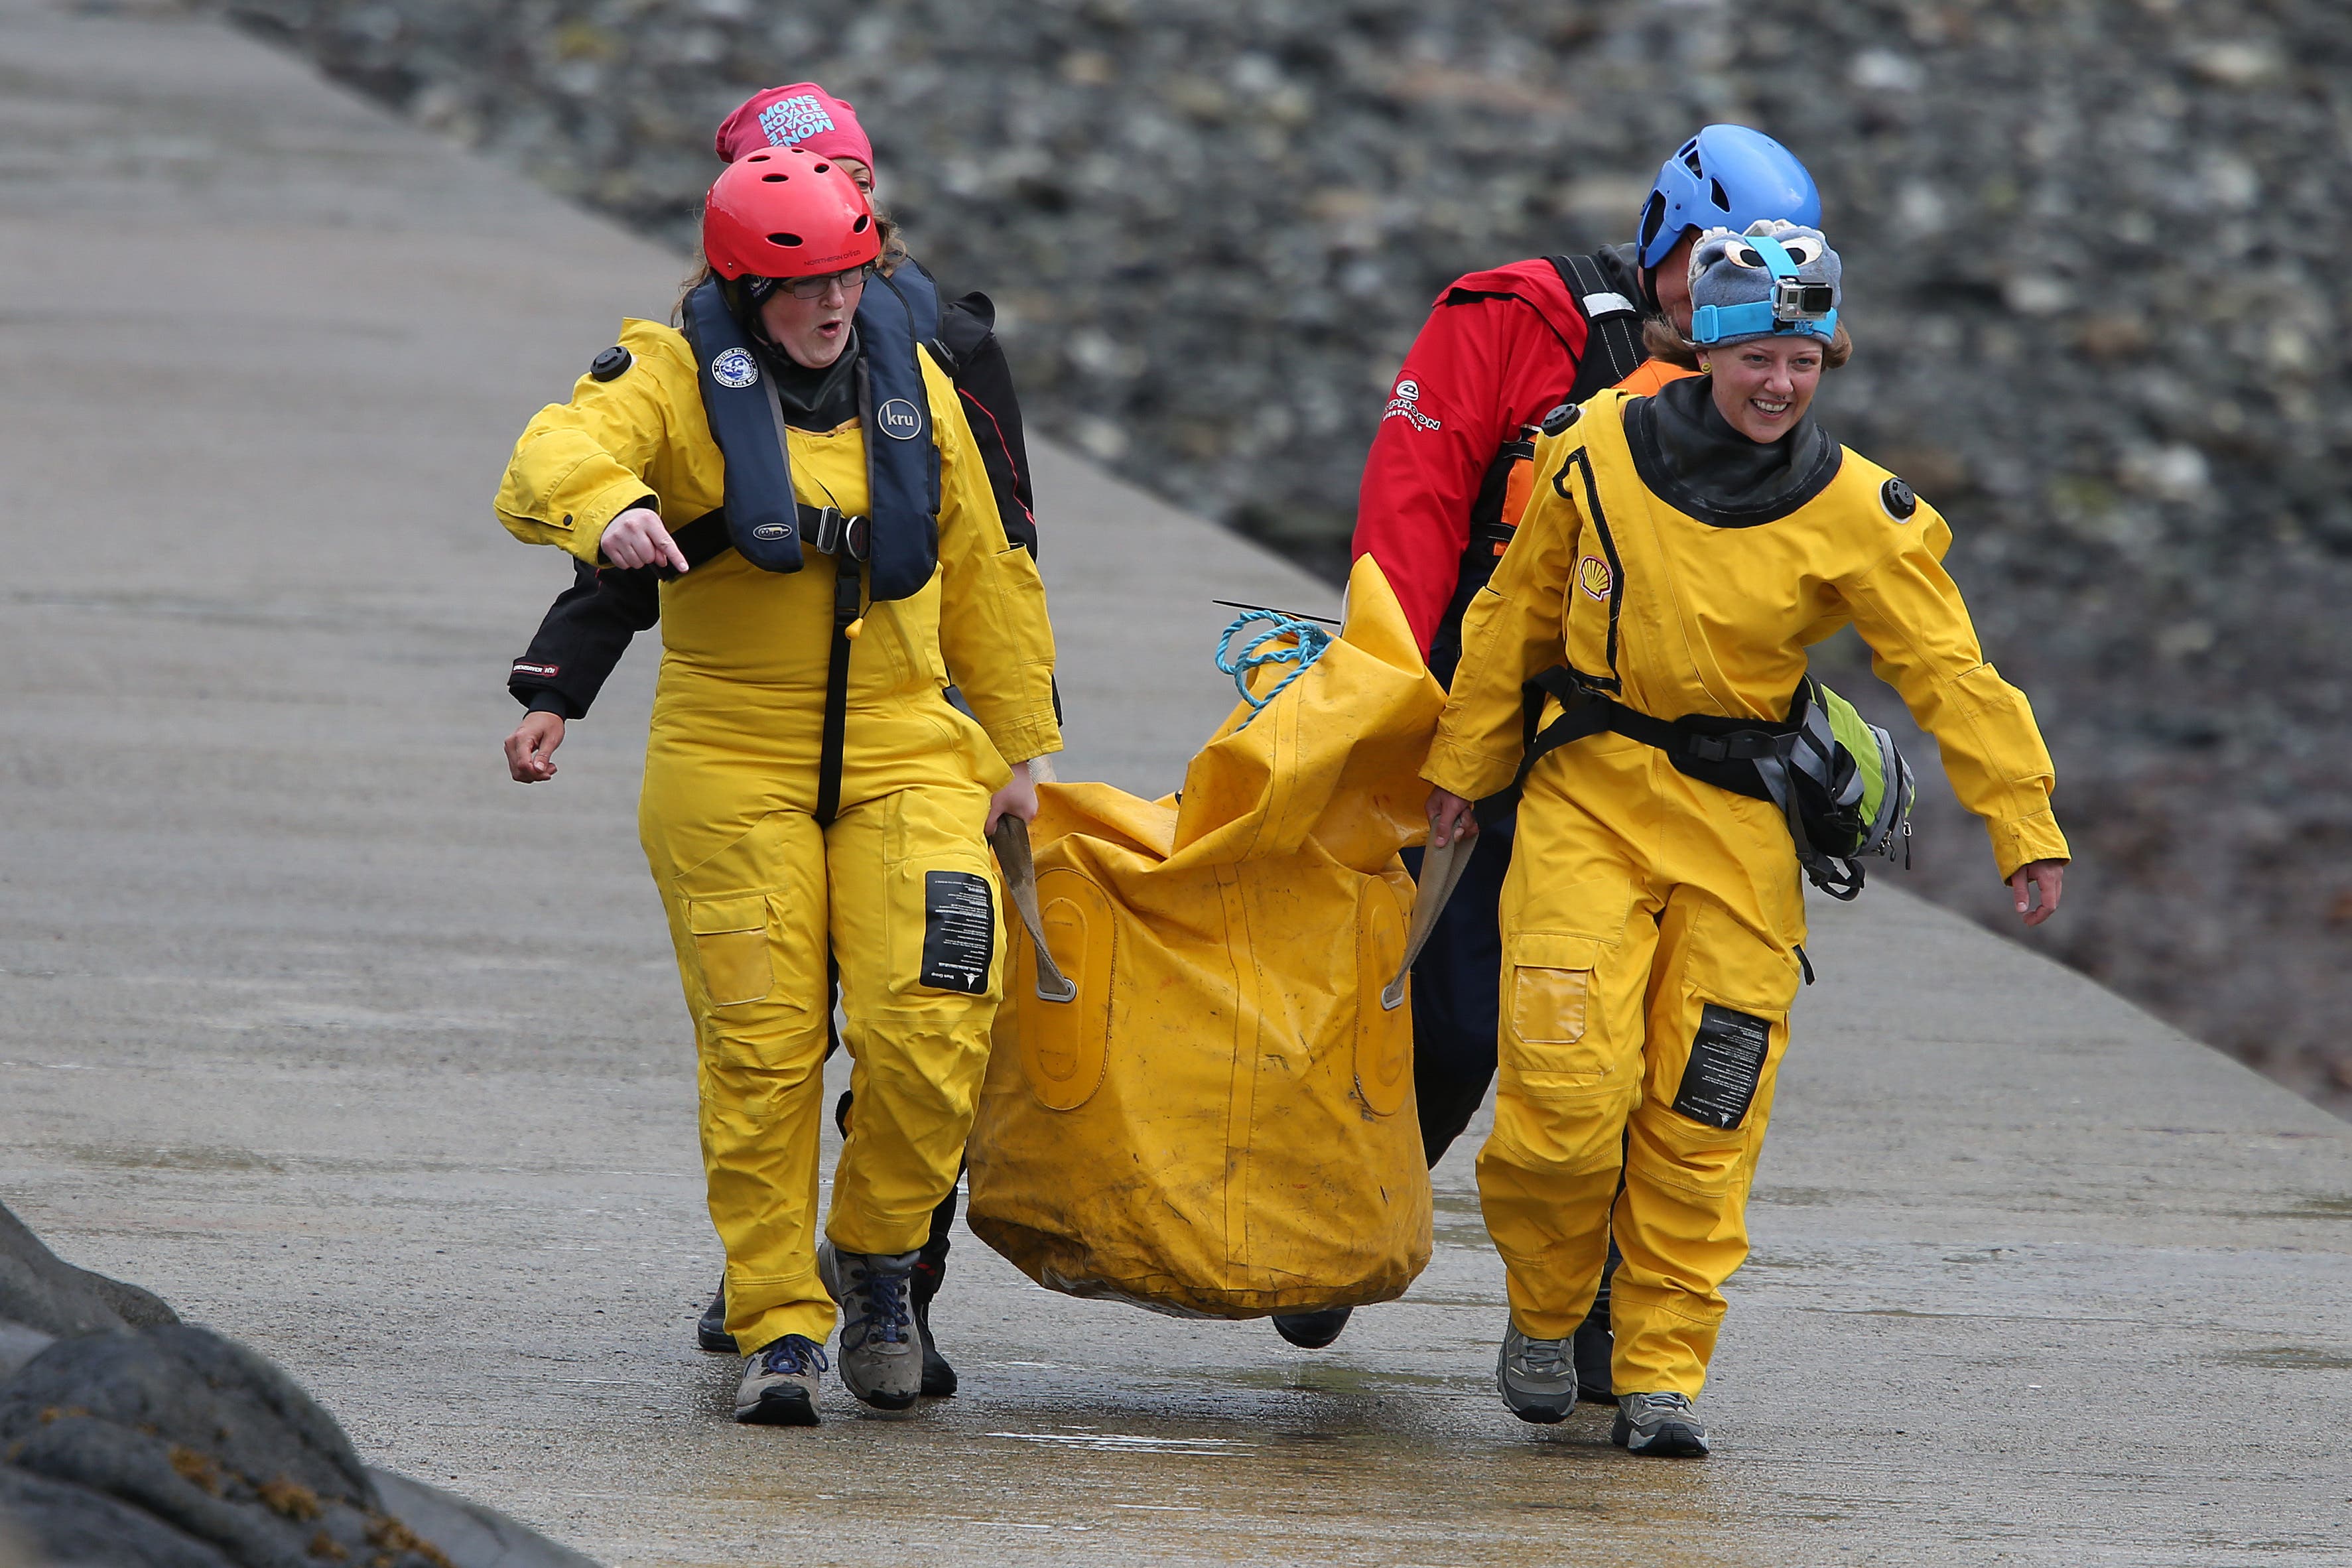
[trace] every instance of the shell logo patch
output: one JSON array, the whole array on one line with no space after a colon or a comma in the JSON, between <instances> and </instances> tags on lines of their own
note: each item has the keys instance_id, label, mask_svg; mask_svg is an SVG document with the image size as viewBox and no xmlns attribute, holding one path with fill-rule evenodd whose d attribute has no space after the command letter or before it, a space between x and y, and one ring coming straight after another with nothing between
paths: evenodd
<instances>
[{"instance_id":1,"label":"shell logo patch","mask_svg":"<svg viewBox=\"0 0 2352 1568\"><path fill-rule=\"evenodd\" d=\"M759 367L749 353L740 348L730 348L715 356L710 365L711 377L722 386L732 389L742 389L755 384L759 379Z\"/></svg>"},{"instance_id":2,"label":"shell logo patch","mask_svg":"<svg viewBox=\"0 0 2352 1568\"><path fill-rule=\"evenodd\" d=\"M1606 600L1612 589L1612 576L1607 563L1599 557L1587 555L1580 561L1577 573L1578 584L1587 595L1596 600Z\"/></svg>"}]
</instances>

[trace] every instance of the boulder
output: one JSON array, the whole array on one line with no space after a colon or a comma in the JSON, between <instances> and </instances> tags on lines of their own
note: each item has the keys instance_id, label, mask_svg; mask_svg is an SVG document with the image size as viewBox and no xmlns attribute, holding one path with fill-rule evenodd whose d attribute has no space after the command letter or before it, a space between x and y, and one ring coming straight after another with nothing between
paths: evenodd
<instances>
[{"instance_id":1,"label":"boulder","mask_svg":"<svg viewBox=\"0 0 2352 1568\"><path fill-rule=\"evenodd\" d=\"M393 1472L371 1468L383 1508L439 1545L458 1568L596 1568L593 1560L554 1542L490 1508Z\"/></svg>"},{"instance_id":2,"label":"boulder","mask_svg":"<svg viewBox=\"0 0 2352 1568\"><path fill-rule=\"evenodd\" d=\"M0 1540L0 1568L31 1567L36 1562L45 1568L231 1568L233 1559L142 1510L88 1489L0 1466L0 1520L8 1538Z\"/></svg>"},{"instance_id":3,"label":"boulder","mask_svg":"<svg viewBox=\"0 0 2352 1568\"><path fill-rule=\"evenodd\" d=\"M44 1342L0 1384L0 1548L11 1534L48 1568L314 1568L320 1563L368 1563L371 1568L593 1568L593 1563L483 1506L363 1464L335 1420L281 1370L251 1350L203 1328L182 1324L115 1329L52 1339L14 1323L0 1331L0 1344Z\"/></svg>"},{"instance_id":4,"label":"boulder","mask_svg":"<svg viewBox=\"0 0 2352 1568\"><path fill-rule=\"evenodd\" d=\"M56 1337L113 1328L175 1323L178 1320L172 1309L152 1293L76 1267L58 1258L4 1205L0 1205L0 1319Z\"/></svg>"},{"instance_id":5,"label":"boulder","mask_svg":"<svg viewBox=\"0 0 2352 1568\"><path fill-rule=\"evenodd\" d=\"M270 1568L352 1557L387 1568L448 1568L450 1559L383 1510L373 1479L336 1423L278 1368L246 1348L200 1327L167 1325L62 1337L0 1385L0 1468L96 1496L105 1513L126 1507L239 1568ZM62 1494L55 1494L45 1519L71 1520ZM60 1550L45 1532L35 1542L53 1556Z\"/></svg>"},{"instance_id":6,"label":"boulder","mask_svg":"<svg viewBox=\"0 0 2352 1568\"><path fill-rule=\"evenodd\" d=\"M0 1319L0 1380L5 1380L54 1342L53 1336L9 1320Z\"/></svg>"}]
</instances>

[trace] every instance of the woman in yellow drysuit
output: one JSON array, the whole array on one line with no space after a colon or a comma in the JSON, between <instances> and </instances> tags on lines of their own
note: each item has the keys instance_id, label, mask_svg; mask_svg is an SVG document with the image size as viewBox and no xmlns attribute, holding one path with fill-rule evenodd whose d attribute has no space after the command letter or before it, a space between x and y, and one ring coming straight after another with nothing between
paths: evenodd
<instances>
[{"instance_id":1,"label":"woman in yellow drysuit","mask_svg":"<svg viewBox=\"0 0 2352 1568\"><path fill-rule=\"evenodd\" d=\"M1962 598L1940 563L1951 536L1943 520L1894 476L1831 440L1808 416L1821 371L1847 352L1835 318L1841 263L1817 230L1769 222L1702 236L1692 257L1693 334L1704 374L1641 398L1612 391L1554 416L1536 450L1537 494L1494 576L1465 616L1462 662L1426 768L1434 844L1476 831L1471 804L1511 784L1525 750L1522 683L1564 665L1580 700L1605 700L1654 720L1777 723L1789 716L1811 645L1851 620L1921 725L1935 736L1960 801L1986 822L1997 863L2029 925L2056 909L2068 850L2049 807L2053 771L2025 699L1985 662ZM1777 805L1683 773L1653 741L1606 730L1545 753L1528 772L1503 901L1504 967L1496 1125L1477 1163L1485 1218L1507 1269L1511 1318L1497 1364L1504 1403L1530 1422L1563 1420L1578 1396L1568 1340L1595 1298L1612 1226L1624 1259L1612 1285L1614 1441L1638 1453L1704 1455L1709 1439L1695 1409L1725 1308L1720 1288L1748 1253L1744 1212L1800 978L1806 921L1791 833Z\"/></svg>"},{"instance_id":2,"label":"woman in yellow drysuit","mask_svg":"<svg viewBox=\"0 0 2352 1568\"><path fill-rule=\"evenodd\" d=\"M705 207L704 248L712 273L682 301L678 329L632 320L563 404L542 409L520 439L496 503L509 531L604 565L667 568L659 617L666 648L649 738L639 829L666 907L698 1046L701 1136L711 1215L726 1252L727 1328L749 1353L735 1415L750 1424L813 1425L824 1347L841 1306L841 1377L856 1398L887 1412L913 1407L921 1374L907 1288L933 1211L958 1176L1000 991L999 921L984 832L1001 814L1034 815L1028 763L1060 747L1052 699L1053 642L1035 567L1007 538L950 380L921 345L936 333L937 300L919 278L874 278L882 238L865 195L837 163L781 147L750 154L720 174ZM858 1114L843 1148L823 1246L814 1235L831 963L838 967Z\"/></svg>"}]
</instances>

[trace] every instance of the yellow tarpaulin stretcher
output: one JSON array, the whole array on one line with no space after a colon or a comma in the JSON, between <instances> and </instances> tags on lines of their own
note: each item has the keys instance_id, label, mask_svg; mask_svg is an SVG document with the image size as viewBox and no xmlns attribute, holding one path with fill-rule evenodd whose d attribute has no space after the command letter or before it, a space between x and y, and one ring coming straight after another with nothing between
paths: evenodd
<instances>
[{"instance_id":1,"label":"yellow tarpaulin stretcher","mask_svg":"<svg viewBox=\"0 0 2352 1568\"><path fill-rule=\"evenodd\" d=\"M1190 765L1180 797L1150 803L1101 784L1044 785L1034 833L1036 900L1052 961L1076 989L1068 1002L1043 998L1034 947L1019 921L1008 918L1011 965L971 1148L970 1221L975 1232L1041 1285L1073 1295L1118 1299L1180 1314L1237 1318L1389 1300L1403 1292L1431 1256L1431 1198L1413 1102L1410 1003L1382 1004L1403 957L1415 889L1396 853L1426 831L1420 769L1443 702L1391 590L1368 556L1354 570L1345 632L1261 710L1242 703ZM1285 670L1257 670L1251 689L1262 697Z\"/></svg>"}]
</instances>

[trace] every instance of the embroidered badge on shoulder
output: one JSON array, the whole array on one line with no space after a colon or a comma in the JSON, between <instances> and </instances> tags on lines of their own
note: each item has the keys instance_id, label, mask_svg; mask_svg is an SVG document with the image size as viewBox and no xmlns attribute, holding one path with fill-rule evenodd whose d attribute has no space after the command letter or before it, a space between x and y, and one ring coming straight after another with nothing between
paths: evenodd
<instances>
[{"instance_id":1,"label":"embroidered badge on shoulder","mask_svg":"<svg viewBox=\"0 0 2352 1568\"><path fill-rule=\"evenodd\" d=\"M1423 412L1419 405L1422 390L1417 381L1411 378L1404 378L1397 382L1382 416L1382 422L1393 417L1405 418L1411 427L1431 431L1442 429L1443 421Z\"/></svg>"},{"instance_id":2,"label":"embroidered badge on shoulder","mask_svg":"<svg viewBox=\"0 0 2352 1568\"><path fill-rule=\"evenodd\" d=\"M742 348L730 348L716 356L709 366L712 376L720 385L732 389L740 389L756 384L759 379L759 369L752 356Z\"/></svg>"},{"instance_id":3,"label":"embroidered badge on shoulder","mask_svg":"<svg viewBox=\"0 0 2352 1568\"><path fill-rule=\"evenodd\" d=\"M1915 493L1901 479L1890 478L1880 488L1880 500L1888 515L1897 522L1907 522L1916 513L1919 502Z\"/></svg>"},{"instance_id":4,"label":"embroidered badge on shoulder","mask_svg":"<svg viewBox=\"0 0 2352 1568\"><path fill-rule=\"evenodd\" d=\"M1612 581L1611 569L1605 561L1597 556L1585 556L1579 563L1577 574L1580 587L1590 596L1597 601L1608 599Z\"/></svg>"}]
</instances>

